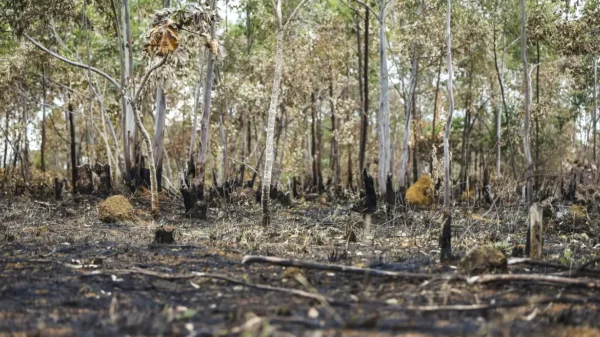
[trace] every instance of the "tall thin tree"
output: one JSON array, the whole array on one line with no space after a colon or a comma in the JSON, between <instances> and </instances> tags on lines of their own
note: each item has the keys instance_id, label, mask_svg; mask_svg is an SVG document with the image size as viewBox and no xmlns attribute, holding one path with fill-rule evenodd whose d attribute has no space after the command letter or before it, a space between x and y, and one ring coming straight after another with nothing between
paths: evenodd
<instances>
[{"instance_id":1,"label":"tall thin tree","mask_svg":"<svg viewBox=\"0 0 600 337\"><path fill-rule=\"evenodd\" d=\"M526 198L528 204L531 204L533 197L533 183L532 158L530 140L530 134L529 130L530 126L530 84L528 68L527 53L526 22L526 17L525 0L521 0L520 7L521 5L521 52L524 80L524 110L525 114L524 118L523 135L523 142L527 175L527 193Z\"/></svg>"},{"instance_id":2,"label":"tall thin tree","mask_svg":"<svg viewBox=\"0 0 600 337\"><path fill-rule=\"evenodd\" d=\"M302 0L294 10L285 23L283 23L282 12L282 0L277 0L276 5L274 9L277 28L276 36L277 40L277 44L275 58L275 64L271 97L268 113L268 121L266 133L266 145L265 158L262 183L262 195L263 225L268 226L270 223L270 215L269 204L270 190L274 157L274 131L277 108L280 91L280 84L282 75L283 61L284 35L286 29L289 23L297 13L299 9L307 0Z\"/></svg>"},{"instance_id":3,"label":"tall thin tree","mask_svg":"<svg viewBox=\"0 0 600 337\"><path fill-rule=\"evenodd\" d=\"M452 53L451 32L451 0L447 0L446 32L447 56L448 79L447 81L448 91L448 115L446 123L443 143L444 141L444 219L442 225L440 240L441 256L442 260L451 258L451 225L450 202L450 153L449 138L454 110L453 81Z\"/></svg>"}]
</instances>

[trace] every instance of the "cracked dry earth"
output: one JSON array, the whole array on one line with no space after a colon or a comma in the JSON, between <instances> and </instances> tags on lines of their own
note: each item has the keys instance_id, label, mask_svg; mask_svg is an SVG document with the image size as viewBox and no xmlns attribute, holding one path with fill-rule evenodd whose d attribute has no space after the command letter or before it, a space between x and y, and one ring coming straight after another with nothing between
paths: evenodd
<instances>
[{"instance_id":1,"label":"cracked dry earth","mask_svg":"<svg viewBox=\"0 0 600 337\"><path fill-rule=\"evenodd\" d=\"M137 212L142 220L135 223L106 224L98 221L95 206L100 201L92 198L80 202L46 203L3 197L0 201L0 336L504 336L600 336L599 291L564 286L517 283L473 285L457 281L415 281L312 270L298 270L262 264L241 265L245 254L266 255L410 272L455 274L455 267L438 263L436 245L437 217L418 210L409 216L392 218L376 215L370 228L356 226L357 242L348 242L346 233L349 226L361 222L343 207L317 204L302 204L290 209L277 208L272 228L266 230L260 226L260 213L256 206L226 206L211 210L207 221L185 219L178 203L163 203L163 216L156 222L149 221L143 211ZM490 241L489 237L506 237L516 242L521 233L518 226L499 226L457 220L455 228L455 250L459 256L476 244ZM546 298L558 295L592 299L587 303L571 304L557 303L477 310L412 310L417 307L505 303L517 300ZM336 303L299 297L287 293L258 289L224 280L188 276L193 272L216 274L247 283L303 290L335 299ZM154 227L164 224L176 227L177 245L151 245ZM565 239L553 233L547 240L550 254L562 251ZM552 272L541 267L511 266L509 271ZM588 248L573 249L576 258L595 253ZM144 202L134 202L136 209L148 209Z\"/></svg>"}]
</instances>

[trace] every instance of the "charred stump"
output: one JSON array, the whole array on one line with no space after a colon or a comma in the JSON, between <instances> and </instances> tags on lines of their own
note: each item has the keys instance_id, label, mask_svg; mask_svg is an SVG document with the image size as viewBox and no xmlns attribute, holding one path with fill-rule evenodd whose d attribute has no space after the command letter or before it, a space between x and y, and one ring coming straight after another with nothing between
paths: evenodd
<instances>
[{"instance_id":1,"label":"charred stump","mask_svg":"<svg viewBox=\"0 0 600 337\"><path fill-rule=\"evenodd\" d=\"M165 226L161 226L155 231L155 235L154 239L153 244L171 244L175 243L175 239L174 236L175 230L173 227Z\"/></svg>"},{"instance_id":2,"label":"charred stump","mask_svg":"<svg viewBox=\"0 0 600 337\"><path fill-rule=\"evenodd\" d=\"M528 228L526 241L525 254L529 257L533 259L541 259L542 255L543 247L543 211L538 203L533 203L529 209L528 224Z\"/></svg>"},{"instance_id":3,"label":"charred stump","mask_svg":"<svg viewBox=\"0 0 600 337\"><path fill-rule=\"evenodd\" d=\"M392 181L392 175L391 173L387 175L386 184L386 189L385 200L390 209L394 207L396 202L396 194L394 191Z\"/></svg>"},{"instance_id":4,"label":"charred stump","mask_svg":"<svg viewBox=\"0 0 600 337\"><path fill-rule=\"evenodd\" d=\"M94 177L94 186L96 191L102 194L109 194L112 189L111 178L111 172L110 165L107 164L105 165L97 163L93 166L92 170L95 175Z\"/></svg>"},{"instance_id":5,"label":"charred stump","mask_svg":"<svg viewBox=\"0 0 600 337\"><path fill-rule=\"evenodd\" d=\"M451 236L451 216L449 210L445 210L442 221L441 232L439 242L440 250L441 254L440 259L442 261L447 261L452 259Z\"/></svg>"},{"instance_id":6,"label":"charred stump","mask_svg":"<svg viewBox=\"0 0 600 337\"><path fill-rule=\"evenodd\" d=\"M369 213L374 213L376 210L377 201L375 189L374 182L373 178L367 172L365 167L362 174L365 187L365 191L364 196L357 204L353 206L352 210L362 214Z\"/></svg>"},{"instance_id":7,"label":"charred stump","mask_svg":"<svg viewBox=\"0 0 600 337\"><path fill-rule=\"evenodd\" d=\"M77 193L84 195L91 195L94 191L93 173L91 168L89 164L85 164L80 166L76 167L77 173L77 179L75 183L74 190Z\"/></svg>"},{"instance_id":8,"label":"charred stump","mask_svg":"<svg viewBox=\"0 0 600 337\"><path fill-rule=\"evenodd\" d=\"M207 219L207 205L204 199L204 193L203 174L200 167L196 167L193 158L189 160L187 170L185 174L181 173L180 180L180 191L184 200L185 211L185 215L188 216L199 219Z\"/></svg>"}]
</instances>

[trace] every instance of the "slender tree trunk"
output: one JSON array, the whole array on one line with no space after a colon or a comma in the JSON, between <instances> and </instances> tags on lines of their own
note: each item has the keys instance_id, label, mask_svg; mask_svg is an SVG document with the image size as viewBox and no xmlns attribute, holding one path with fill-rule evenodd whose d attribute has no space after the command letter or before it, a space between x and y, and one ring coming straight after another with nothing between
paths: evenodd
<instances>
[{"instance_id":1,"label":"slender tree trunk","mask_svg":"<svg viewBox=\"0 0 600 337\"><path fill-rule=\"evenodd\" d=\"M470 146L469 142L470 138L470 134L472 97L472 90L473 70L474 60L472 52L470 58L471 60L469 70L469 81L465 104L465 113L461 146L461 163L459 177L460 175L460 192L469 191L469 183L468 178L469 174L470 152Z\"/></svg>"},{"instance_id":2,"label":"slender tree trunk","mask_svg":"<svg viewBox=\"0 0 600 337\"><path fill-rule=\"evenodd\" d=\"M23 97L23 101L22 110L23 108L22 117L22 124L23 122L22 131L22 138L23 142L22 149L22 153L23 177L25 182L28 182L30 177L30 169L29 146L29 141L27 131L29 121L28 116L28 112L27 97Z\"/></svg>"},{"instance_id":3,"label":"slender tree trunk","mask_svg":"<svg viewBox=\"0 0 600 337\"><path fill-rule=\"evenodd\" d=\"M410 86L408 97L408 101L406 105L406 112L404 130L404 135L400 165L400 171L399 175L400 183L400 192L404 193L407 187L407 182L406 180L407 176L408 162L410 150L409 148L410 128L412 119L413 101L414 93L416 89L418 68L417 41L416 42L417 34L415 30L415 35L412 44L412 59L411 63Z\"/></svg>"},{"instance_id":4,"label":"slender tree trunk","mask_svg":"<svg viewBox=\"0 0 600 337\"><path fill-rule=\"evenodd\" d=\"M94 131L93 108L93 95L91 78L91 59L90 44L88 28L87 9L87 2L88 1L84 0L84 13L85 19L84 23L86 36L86 50L87 54L88 74L88 93L89 97L88 101L89 109L89 114L87 123L89 124L87 134L87 141L91 149L91 153L88 153L90 165L96 162L96 154L94 138Z\"/></svg>"},{"instance_id":5,"label":"slender tree trunk","mask_svg":"<svg viewBox=\"0 0 600 337\"><path fill-rule=\"evenodd\" d=\"M528 66L527 58L526 19L525 0L521 0L521 28L522 32L521 41L521 52L524 76L524 100L525 118L523 130L523 142L527 173L527 202L530 206L533 200L533 183L532 164L531 151L529 127L530 123L530 94Z\"/></svg>"},{"instance_id":6,"label":"slender tree trunk","mask_svg":"<svg viewBox=\"0 0 600 337\"><path fill-rule=\"evenodd\" d=\"M316 126L317 122L317 117L316 96L314 90L311 93L311 149L312 171L312 187L318 190L320 185L320 179L319 181L320 173L318 163L318 151L317 128Z\"/></svg>"},{"instance_id":7,"label":"slender tree trunk","mask_svg":"<svg viewBox=\"0 0 600 337\"><path fill-rule=\"evenodd\" d=\"M9 109L6 109L5 114L5 134L4 149L3 164L3 168L6 169L7 167L8 147L9 140L8 131L10 115L9 113Z\"/></svg>"},{"instance_id":8,"label":"slender tree trunk","mask_svg":"<svg viewBox=\"0 0 600 337\"><path fill-rule=\"evenodd\" d=\"M200 56L199 77L195 90L194 98L193 119L193 124L191 133L191 137L189 151L188 162L191 167L188 169L194 170L192 161L195 150L197 132L198 118L198 111L200 104L200 94L201 94L204 71L204 64L209 52L207 47L203 47L205 50L200 52Z\"/></svg>"},{"instance_id":9,"label":"slender tree trunk","mask_svg":"<svg viewBox=\"0 0 600 337\"><path fill-rule=\"evenodd\" d=\"M498 63L496 47L496 34L494 34L494 42L493 47L494 59L494 63L499 83L501 96L502 100L502 105L505 116L507 127L506 133L507 135L507 141L511 151L511 162L513 177L513 179L517 180L516 166L513 145L510 132L510 118L507 107L505 94L503 81L504 73L504 57L505 53L504 50L505 40L505 36L503 32L503 44L502 65L503 66L499 67ZM498 133L498 138L500 142L500 133ZM497 118L500 120L500 117Z\"/></svg>"},{"instance_id":10,"label":"slender tree trunk","mask_svg":"<svg viewBox=\"0 0 600 337\"><path fill-rule=\"evenodd\" d=\"M434 103L432 123L431 140L431 145L435 150L437 154L436 137L436 130L435 132L437 114L438 106L438 99L441 70L443 62L443 49L439 61L438 73L436 83L436 88L434 98ZM433 169L434 171L433 162L433 156L431 156L430 161L430 173L433 177Z\"/></svg>"},{"instance_id":11,"label":"slender tree trunk","mask_svg":"<svg viewBox=\"0 0 600 337\"><path fill-rule=\"evenodd\" d=\"M272 174L273 158L273 144L275 120L277 112L278 98L279 98L281 77L282 77L284 32L283 27L280 26L277 31L277 43L275 59L275 66L272 92L268 115L267 133L266 142L266 151L263 174L262 185L262 198L263 220L263 225L267 227L270 223L269 199ZM281 23L281 0L277 0L277 4L276 15Z\"/></svg>"},{"instance_id":12,"label":"slender tree trunk","mask_svg":"<svg viewBox=\"0 0 600 337\"><path fill-rule=\"evenodd\" d=\"M536 44L537 57L536 78L536 106L538 106L537 114L535 116L535 171L537 176L539 169L539 149L540 145L539 132L539 119L541 111L539 108L540 100L540 82L539 84L540 76L540 70L541 66L540 61L540 46L539 41Z\"/></svg>"},{"instance_id":13,"label":"slender tree trunk","mask_svg":"<svg viewBox=\"0 0 600 337\"><path fill-rule=\"evenodd\" d=\"M164 133L166 114L166 100L164 91L160 82L157 86L156 95L156 103L154 137L153 149L157 178L157 190L158 192L162 191L162 182L164 150ZM169 8L171 5L170 0L163 0L163 8Z\"/></svg>"},{"instance_id":14,"label":"slender tree trunk","mask_svg":"<svg viewBox=\"0 0 600 337\"><path fill-rule=\"evenodd\" d=\"M361 130L359 154L359 169L361 173L365 167L365 160L369 121L369 100L368 77L369 51L368 53L369 45L369 18L370 12L366 7L365 9L365 37L364 45L363 80L362 82L364 91L363 98L363 103L361 117ZM360 186L363 187L364 183L362 179L359 179Z\"/></svg>"},{"instance_id":15,"label":"slender tree trunk","mask_svg":"<svg viewBox=\"0 0 600 337\"><path fill-rule=\"evenodd\" d=\"M162 191L162 176L163 168L164 146L164 133L166 118L166 101L163 89L159 84L156 90L156 96L155 127L155 131L153 147L155 161L154 164L156 166L157 178L157 190L158 192Z\"/></svg>"},{"instance_id":16,"label":"slender tree trunk","mask_svg":"<svg viewBox=\"0 0 600 337\"><path fill-rule=\"evenodd\" d=\"M132 77L133 71L133 62L131 46L131 36L130 19L129 0L122 0L118 12L113 0L111 1L116 19L117 35L119 43L120 81L121 88L126 88L128 79ZM127 182L131 182L132 159L137 157L137 148L134 141L137 132L134 119L134 115L132 107L128 104L125 96L132 97L132 90L130 89L121 97L122 119L122 136L124 160L124 165L120 168L124 171L123 176Z\"/></svg>"},{"instance_id":17,"label":"slender tree trunk","mask_svg":"<svg viewBox=\"0 0 600 337\"><path fill-rule=\"evenodd\" d=\"M379 191L382 198L386 193L386 181L390 167L390 121L389 90L387 56L386 24L385 20L386 12L386 0L381 0L379 17L380 21L379 37L380 41L379 47L380 79L379 120L379 130L378 134L379 144Z\"/></svg>"},{"instance_id":18,"label":"slender tree trunk","mask_svg":"<svg viewBox=\"0 0 600 337\"><path fill-rule=\"evenodd\" d=\"M204 88L203 107L203 111L201 125L201 135L200 133L201 148L198 155L198 164L196 170L196 176L199 177L199 184L197 188L203 197L205 175L207 156L210 145L209 133L210 129L210 119L211 97L214 72L214 68L215 56L209 51L207 51L208 55L207 70L206 80ZM211 38L214 38L216 33L215 24L213 23L211 27ZM217 0L211 0L211 9L215 10Z\"/></svg>"},{"instance_id":19,"label":"slender tree trunk","mask_svg":"<svg viewBox=\"0 0 600 337\"><path fill-rule=\"evenodd\" d=\"M597 164L597 121L598 117L597 108L597 59L595 55L594 56L593 66L594 72L594 77L593 98L594 102L593 103L593 127L592 125L593 131L593 159L595 164Z\"/></svg>"},{"instance_id":20,"label":"slender tree trunk","mask_svg":"<svg viewBox=\"0 0 600 337\"><path fill-rule=\"evenodd\" d=\"M413 93L412 104L413 105L412 109L414 117L412 125L413 129L413 138L414 140L412 160L413 178L413 182L416 182L418 179L418 158L419 154L418 143L418 129L419 121L420 117L418 113L416 101L416 89ZM418 72L417 75L418 77Z\"/></svg>"},{"instance_id":21,"label":"slender tree trunk","mask_svg":"<svg viewBox=\"0 0 600 337\"><path fill-rule=\"evenodd\" d=\"M70 133L70 146L71 160L72 182L72 186L74 193L76 190L76 185L78 178L77 164L76 143L76 139L75 120L74 122L75 117L73 113L73 108L72 103L68 103L68 109L69 113L68 114Z\"/></svg>"},{"instance_id":22,"label":"slender tree trunk","mask_svg":"<svg viewBox=\"0 0 600 337\"><path fill-rule=\"evenodd\" d=\"M226 115L225 111L227 108L221 110L220 119L219 117L220 127L220 132L222 147L223 172L223 185L229 176L228 163L228 147L227 136L225 130Z\"/></svg>"},{"instance_id":23,"label":"slender tree trunk","mask_svg":"<svg viewBox=\"0 0 600 337\"><path fill-rule=\"evenodd\" d=\"M336 196L339 191L340 186L341 174L340 161L338 139L338 131L336 123L336 110L333 89L333 80L331 76L330 78L329 89L331 114L332 142L332 157L333 159L331 163L332 164L333 174L334 194L335 192Z\"/></svg>"},{"instance_id":24,"label":"slender tree trunk","mask_svg":"<svg viewBox=\"0 0 600 337\"><path fill-rule=\"evenodd\" d=\"M270 212L269 207L270 191L274 158L273 157L273 147L274 129L281 83L283 62L284 35L287 24L293 17L304 1L299 4L292 13L285 24L282 21L282 0L277 0L275 8L275 15L277 23L277 38L273 82L271 98L268 113L268 120L266 132L265 149L266 154L265 158L262 183L262 200L261 200L263 212L263 225L267 227L270 223Z\"/></svg>"},{"instance_id":25,"label":"slender tree trunk","mask_svg":"<svg viewBox=\"0 0 600 337\"><path fill-rule=\"evenodd\" d=\"M45 109L46 105L46 88L45 67L42 62L42 114L41 137L41 144L40 148L41 164L41 168L42 172L46 172L45 158L46 140L46 113Z\"/></svg>"},{"instance_id":26,"label":"slender tree trunk","mask_svg":"<svg viewBox=\"0 0 600 337\"><path fill-rule=\"evenodd\" d=\"M444 171L445 175L444 180L444 218L440 237L441 259L447 259L451 258L451 226L450 203L450 182L451 178L450 173L450 152L449 139L454 109L453 87L452 83L453 79L452 54L451 29L451 0L448 0L446 27L447 58L448 78L448 101L449 105L444 137Z\"/></svg>"}]
</instances>

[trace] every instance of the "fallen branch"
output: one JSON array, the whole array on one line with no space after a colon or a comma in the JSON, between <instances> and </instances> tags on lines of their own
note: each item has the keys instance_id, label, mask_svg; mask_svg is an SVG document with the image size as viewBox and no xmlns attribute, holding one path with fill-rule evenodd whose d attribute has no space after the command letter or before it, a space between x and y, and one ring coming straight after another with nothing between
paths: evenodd
<instances>
[{"instance_id":1,"label":"fallen branch","mask_svg":"<svg viewBox=\"0 0 600 337\"><path fill-rule=\"evenodd\" d=\"M249 283L231 278L227 276L215 274L210 274L198 272L193 272L190 274L171 274L163 273L137 268L131 269L100 270L82 274L82 276L101 276L124 275L134 275L136 274L150 276L162 279L171 280L185 280L197 278L202 278L220 280L233 284L244 286L250 288L268 291L280 292L295 296L318 301L327 301L328 303L345 306L348 304L346 303L329 297L300 290L288 288L276 287L267 285L255 284Z\"/></svg>"},{"instance_id":2,"label":"fallen branch","mask_svg":"<svg viewBox=\"0 0 600 337\"><path fill-rule=\"evenodd\" d=\"M531 306L544 305L552 303L577 304L600 303L600 297L584 297L580 298L559 296L560 297L547 298L536 300L531 300L525 299L509 302L489 304L470 304L448 305L438 306L434 305L424 306L404 306L400 305L386 306L382 308L379 306L377 307L382 309L401 312L419 312L423 313L446 312L456 311L460 312L469 311L480 311L511 308L522 306Z\"/></svg>"},{"instance_id":3,"label":"fallen branch","mask_svg":"<svg viewBox=\"0 0 600 337\"><path fill-rule=\"evenodd\" d=\"M389 271L367 268L363 268L333 264L326 264L308 261L297 260L274 257L258 256L246 255L241 262L246 265L256 263L270 264L275 265L289 267L294 267L308 269L313 269L327 271L362 275L383 277L409 279L416 280L443 279L441 280L465 280L465 278L458 275L447 274L443 275L420 273L416 273Z\"/></svg>"},{"instance_id":4,"label":"fallen branch","mask_svg":"<svg viewBox=\"0 0 600 337\"><path fill-rule=\"evenodd\" d=\"M600 289L600 283L586 280L570 278L566 277L549 275L531 274L500 274L496 275L487 275L475 276L467 279L467 282L471 284L480 284L494 282L524 282L545 283L568 286L579 286L594 289Z\"/></svg>"},{"instance_id":5,"label":"fallen branch","mask_svg":"<svg viewBox=\"0 0 600 337\"><path fill-rule=\"evenodd\" d=\"M529 265L536 266L553 268L563 270L572 270L572 267L563 264L533 259L527 258L510 258L512 259L508 259L508 265L528 264Z\"/></svg>"}]
</instances>

